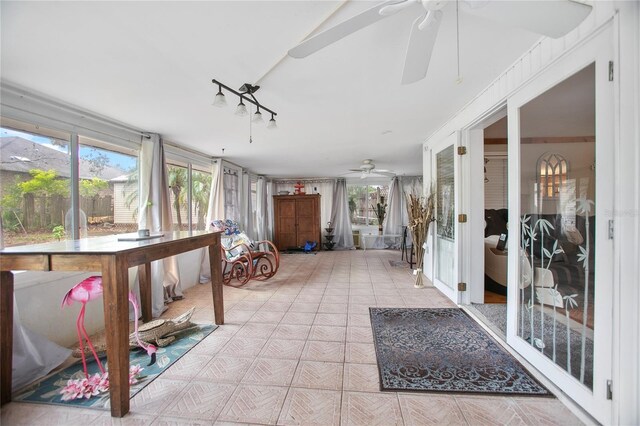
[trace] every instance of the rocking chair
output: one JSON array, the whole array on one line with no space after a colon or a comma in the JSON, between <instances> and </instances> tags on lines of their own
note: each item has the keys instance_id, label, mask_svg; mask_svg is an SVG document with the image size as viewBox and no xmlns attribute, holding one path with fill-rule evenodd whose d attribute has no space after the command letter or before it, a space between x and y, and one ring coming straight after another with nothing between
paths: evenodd
<instances>
[{"instance_id":1,"label":"rocking chair","mask_svg":"<svg viewBox=\"0 0 640 426\"><path fill-rule=\"evenodd\" d=\"M214 230L225 232L221 239L223 284L239 288L252 280L264 281L274 276L279 268L279 252L271 241L265 240L254 242L244 233L240 231L236 222L229 220L216 220L211 223Z\"/></svg>"}]
</instances>

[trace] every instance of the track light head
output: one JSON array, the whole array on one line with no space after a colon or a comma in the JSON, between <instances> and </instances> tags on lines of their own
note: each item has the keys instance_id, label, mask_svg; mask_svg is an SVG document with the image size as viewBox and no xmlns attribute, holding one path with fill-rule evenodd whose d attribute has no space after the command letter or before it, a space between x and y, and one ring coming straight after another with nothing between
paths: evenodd
<instances>
[{"instance_id":1,"label":"track light head","mask_svg":"<svg viewBox=\"0 0 640 426\"><path fill-rule=\"evenodd\" d=\"M225 107L227 104L225 96L222 92L221 87L219 84L219 90L214 99L213 105L217 107Z\"/></svg>"},{"instance_id":2,"label":"track light head","mask_svg":"<svg viewBox=\"0 0 640 426\"><path fill-rule=\"evenodd\" d=\"M246 116L248 113L246 106L243 102L243 98L241 97L240 96L240 101L236 109L235 114L239 116Z\"/></svg>"},{"instance_id":3,"label":"track light head","mask_svg":"<svg viewBox=\"0 0 640 426\"><path fill-rule=\"evenodd\" d=\"M260 111L259 107L258 105L257 109L252 118L252 122L255 123L263 122L264 121L262 115L262 114Z\"/></svg>"},{"instance_id":4,"label":"track light head","mask_svg":"<svg viewBox=\"0 0 640 426\"><path fill-rule=\"evenodd\" d=\"M273 114L271 114L271 118L268 122L266 127L269 129L273 130L277 128L277 124Z\"/></svg>"}]
</instances>

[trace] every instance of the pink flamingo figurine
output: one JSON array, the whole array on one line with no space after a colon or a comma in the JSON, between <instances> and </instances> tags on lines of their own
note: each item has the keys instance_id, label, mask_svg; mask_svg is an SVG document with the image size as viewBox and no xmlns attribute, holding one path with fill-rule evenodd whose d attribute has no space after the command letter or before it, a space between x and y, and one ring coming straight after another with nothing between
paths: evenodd
<instances>
[{"instance_id":1,"label":"pink flamingo figurine","mask_svg":"<svg viewBox=\"0 0 640 426\"><path fill-rule=\"evenodd\" d=\"M85 338L103 376L105 371L93 346L90 340L87 332L84 326L84 322L86 303L97 298L103 294L102 280L100 276L91 276L71 288L65 295L62 304L62 308L65 305L71 306L75 300L82 304L81 310L77 319L77 332L79 340L81 355L85 377L89 377L87 369L87 365L84 350L83 337Z\"/></svg>"},{"instance_id":2,"label":"pink flamingo figurine","mask_svg":"<svg viewBox=\"0 0 640 426\"><path fill-rule=\"evenodd\" d=\"M102 280L101 276L93 276L84 280L73 287L65 294L61 307L72 305L74 301L82 303L82 306L77 321L77 330L79 341L81 355L85 377L89 378L85 354L84 350L83 337L86 341L95 359L102 374L104 375L105 371L103 366L84 326L86 303L97 298L103 294ZM139 310L137 300L133 292L130 291L128 297L129 302L133 305L135 317L135 333L138 344L145 349L151 358L150 365L154 364L157 350L154 345L142 343L138 335L138 320Z\"/></svg>"},{"instance_id":3,"label":"pink flamingo figurine","mask_svg":"<svg viewBox=\"0 0 640 426\"><path fill-rule=\"evenodd\" d=\"M135 321L134 322L134 333L137 342L140 347L144 349L151 358L149 365L153 365L156 361L156 355L157 349L154 345L150 344L146 344L140 340L138 330L138 325L139 309L137 300L135 295L131 290L129 293L129 302L133 305Z\"/></svg>"}]
</instances>

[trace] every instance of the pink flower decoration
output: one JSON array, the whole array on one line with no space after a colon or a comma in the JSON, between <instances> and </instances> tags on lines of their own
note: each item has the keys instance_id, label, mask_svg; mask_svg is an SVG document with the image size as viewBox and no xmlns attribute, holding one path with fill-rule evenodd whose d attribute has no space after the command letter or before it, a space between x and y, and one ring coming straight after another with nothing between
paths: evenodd
<instances>
[{"instance_id":1,"label":"pink flower decoration","mask_svg":"<svg viewBox=\"0 0 640 426\"><path fill-rule=\"evenodd\" d=\"M102 373L104 374L97 373L81 379L72 379L68 380L67 385L63 387L60 391L62 395L62 400L65 401L76 399L88 399L92 397L108 391L109 385L108 372ZM139 364L134 366L130 366L129 379L129 384L132 385L138 383L142 369Z\"/></svg>"}]
</instances>

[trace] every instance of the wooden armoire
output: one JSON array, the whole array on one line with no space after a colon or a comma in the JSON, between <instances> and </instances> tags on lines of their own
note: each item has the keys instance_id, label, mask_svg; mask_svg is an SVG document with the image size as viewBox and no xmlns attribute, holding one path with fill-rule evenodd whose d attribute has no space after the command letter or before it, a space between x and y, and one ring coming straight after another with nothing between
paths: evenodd
<instances>
[{"instance_id":1,"label":"wooden armoire","mask_svg":"<svg viewBox=\"0 0 640 426\"><path fill-rule=\"evenodd\" d=\"M274 195L274 243L279 250L284 250L303 247L307 241L313 241L317 244L314 250L318 250L321 245L320 208L320 194L311 194L307 195Z\"/></svg>"}]
</instances>

